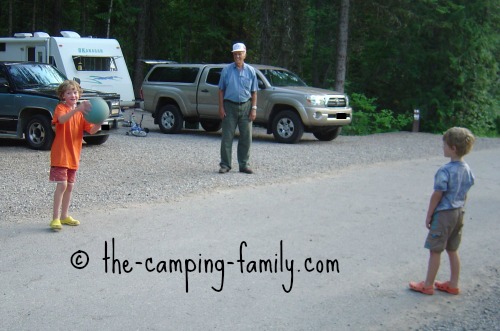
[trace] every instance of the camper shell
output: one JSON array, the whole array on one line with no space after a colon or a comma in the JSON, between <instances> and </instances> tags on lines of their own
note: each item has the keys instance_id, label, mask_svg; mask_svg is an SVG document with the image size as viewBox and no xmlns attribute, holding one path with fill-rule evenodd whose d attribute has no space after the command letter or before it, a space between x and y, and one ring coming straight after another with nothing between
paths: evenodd
<instances>
[{"instance_id":1,"label":"camper shell","mask_svg":"<svg viewBox=\"0 0 500 331\"><path fill-rule=\"evenodd\" d=\"M73 31L61 31L61 37L54 37L44 32L26 33L17 33L12 37L0 38L0 61L31 61L51 64L55 66L70 79L79 79L82 88L120 94L120 106L123 108L135 106L135 99L132 82L129 73L119 42L115 39L84 37Z\"/></svg>"}]
</instances>

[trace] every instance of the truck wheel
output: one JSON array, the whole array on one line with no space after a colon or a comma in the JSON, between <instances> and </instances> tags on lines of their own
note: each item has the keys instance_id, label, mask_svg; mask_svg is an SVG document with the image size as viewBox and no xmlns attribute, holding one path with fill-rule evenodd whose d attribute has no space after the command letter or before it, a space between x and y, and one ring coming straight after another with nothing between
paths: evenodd
<instances>
[{"instance_id":1,"label":"truck wheel","mask_svg":"<svg viewBox=\"0 0 500 331\"><path fill-rule=\"evenodd\" d=\"M181 113L178 107L174 105L166 105L160 109L159 114L159 127L162 133L169 133L171 134L180 132L183 126L183 118Z\"/></svg>"},{"instance_id":2,"label":"truck wheel","mask_svg":"<svg viewBox=\"0 0 500 331\"><path fill-rule=\"evenodd\" d=\"M323 141L331 141L336 138L341 132L342 128L340 127L335 127L337 128L325 129L315 132L313 132L313 134L318 140Z\"/></svg>"},{"instance_id":3,"label":"truck wheel","mask_svg":"<svg viewBox=\"0 0 500 331\"><path fill-rule=\"evenodd\" d=\"M208 132L216 132L220 130L222 125L222 122L220 121L210 121L206 120L208 121L200 121L200 123L203 129Z\"/></svg>"},{"instance_id":4,"label":"truck wheel","mask_svg":"<svg viewBox=\"0 0 500 331\"><path fill-rule=\"evenodd\" d=\"M278 113L273 121L272 128L273 134L276 140L281 143L285 143L292 144L298 142L301 138L304 132L304 128L300 118L296 113L290 110L286 110Z\"/></svg>"},{"instance_id":5,"label":"truck wheel","mask_svg":"<svg viewBox=\"0 0 500 331\"><path fill-rule=\"evenodd\" d=\"M103 144L108 140L109 136L110 135L101 135L93 136L95 135L92 135L88 136L84 136L83 139L88 145L99 145Z\"/></svg>"},{"instance_id":6,"label":"truck wheel","mask_svg":"<svg viewBox=\"0 0 500 331\"><path fill-rule=\"evenodd\" d=\"M50 118L46 116L38 114L29 119L27 126L25 128L25 139L29 147L36 150L50 150L55 134L51 124Z\"/></svg>"}]
</instances>

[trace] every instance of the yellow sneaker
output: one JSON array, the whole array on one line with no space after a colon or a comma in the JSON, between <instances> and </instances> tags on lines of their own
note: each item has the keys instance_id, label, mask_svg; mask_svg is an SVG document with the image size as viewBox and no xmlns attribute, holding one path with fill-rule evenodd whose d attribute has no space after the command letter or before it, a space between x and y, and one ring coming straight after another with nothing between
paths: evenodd
<instances>
[{"instance_id":1,"label":"yellow sneaker","mask_svg":"<svg viewBox=\"0 0 500 331\"><path fill-rule=\"evenodd\" d=\"M61 221L59 219L55 219L51 221L50 226L53 230L61 230L62 228Z\"/></svg>"},{"instance_id":2,"label":"yellow sneaker","mask_svg":"<svg viewBox=\"0 0 500 331\"><path fill-rule=\"evenodd\" d=\"M76 226L80 224L80 222L79 221L74 219L70 216L69 216L64 219L63 219L59 222L62 224L73 226Z\"/></svg>"}]
</instances>

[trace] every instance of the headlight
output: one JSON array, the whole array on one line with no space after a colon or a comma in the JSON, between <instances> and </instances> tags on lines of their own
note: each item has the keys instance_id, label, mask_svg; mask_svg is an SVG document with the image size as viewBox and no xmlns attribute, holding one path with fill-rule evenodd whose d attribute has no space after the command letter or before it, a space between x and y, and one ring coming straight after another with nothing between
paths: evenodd
<instances>
[{"instance_id":1,"label":"headlight","mask_svg":"<svg viewBox=\"0 0 500 331\"><path fill-rule=\"evenodd\" d=\"M324 96L316 95L308 95L306 98L308 103L312 105L313 106L323 106L323 108L326 104L326 99Z\"/></svg>"}]
</instances>

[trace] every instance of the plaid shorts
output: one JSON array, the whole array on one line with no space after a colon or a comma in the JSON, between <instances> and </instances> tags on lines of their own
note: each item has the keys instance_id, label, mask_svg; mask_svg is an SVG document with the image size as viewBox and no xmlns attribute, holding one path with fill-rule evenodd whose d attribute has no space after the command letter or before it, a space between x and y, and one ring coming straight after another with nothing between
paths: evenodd
<instances>
[{"instance_id":1,"label":"plaid shorts","mask_svg":"<svg viewBox=\"0 0 500 331\"><path fill-rule=\"evenodd\" d=\"M63 167L51 167L50 170L49 181L51 182L60 183L64 182L71 183L75 183L76 181L76 174L77 170L65 168Z\"/></svg>"}]
</instances>

